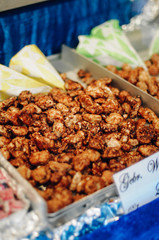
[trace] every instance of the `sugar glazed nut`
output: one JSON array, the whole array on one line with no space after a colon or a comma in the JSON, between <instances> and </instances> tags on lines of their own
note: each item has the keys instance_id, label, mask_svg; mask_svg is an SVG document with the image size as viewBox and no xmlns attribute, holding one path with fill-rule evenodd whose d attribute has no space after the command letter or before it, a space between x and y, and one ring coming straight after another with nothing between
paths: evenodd
<instances>
[{"instance_id":1,"label":"sugar glazed nut","mask_svg":"<svg viewBox=\"0 0 159 240\"><path fill-rule=\"evenodd\" d=\"M22 91L18 97L12 97L4 101L0 102L0 151L5 157L19 172L23 177L27 179L37 191L47 202L49 213L54 212L82 198L113 183L112 175L117 172L129 166L158 151L159 147L159 119L151 109L142 107L140 98L131 96L127 91L121 91L111 86L111 79L106 77L95 80L92 78L91 74L81 69L77 74L82 81L88 85L85 89L80 83L74 82L63 75L66 91L54 87L49 94L39 94L35 96L28 91ZM121 74L128 77L127 71L131 72L131 81L135 81L135 77L139 76L141 84L147 76L140 67L134 71L126 64ZM114 67L112 71L116 71Z\"/></svg>"},{"instance_id":2,"label":"sugar glazed nut","mask_svg":"<svg viewBox=\"0 0 159 240\"><path fill-rule=\"evenodd\" d=\"M135 69L131 68L132 67L127 64L123 64L122 68L120 70L115 67L116 66L110 65L106 66L107 69L118 75L126 80L131 83L135 85L147 93L148 93L158 99L159 99L159 83L157 77L159 73L159 54L153 54L150 59L145 61L145 65L147 66L148 71L145 70L141 67L136 67Z\"/></svg>"}]
</instances>

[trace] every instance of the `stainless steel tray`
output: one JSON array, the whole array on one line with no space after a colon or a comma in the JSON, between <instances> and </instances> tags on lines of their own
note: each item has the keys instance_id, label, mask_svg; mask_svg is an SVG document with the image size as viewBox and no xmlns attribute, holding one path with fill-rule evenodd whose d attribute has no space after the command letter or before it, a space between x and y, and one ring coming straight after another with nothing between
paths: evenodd
<instances>
[{"instance_id":1,"label":"stainless steel tray","mask_svg":"<svg viewBox=\"0 0 159 240\"><path fill-rule=\"evenodd\" d=\"M81 68L90 72L93 76L93 77L98 78L105 76L109 77L113 79L112 84L120 90L124 90L128 91L131 95L136 96L140 96L142 101L142 105L151 108L159 117L159 100L146 93L134 85L103 67L89 59L81 55L74 50L64 45L63 44L61 54L54 57L53 56L48 58L51 63L58 71L62 73L66 72L70 77L75 77L78 70Z\"/></svg>"},{"instance_id":2,"label":"stainless steel tray","mask_svg":"<svg viewBox=\"0 0 159 240\"><path fill-rule=\"evenodd\" d=\"M34 231L38 231L46 227L47 225L47 207L45 202L41 197L30 184L30 183L25 180L11 164L3 157L1 153L0 154L0 167L5 170L10 178L14 181L14 186L12 186L18 190L18 195L23 197L23 199L26 199L28 203L28 206L26 210L22 215L23 216L19 215L21 219L17 219L17 215L12 214L5 218L0 221L0 239L11 239L9 240L20 239L25 236L26 236Z\"/></svg>"},{"instance_id":3,"label":"stainless steel tray","mask_svg":"<svg viewBox=\"0 0 159 240\"><path fill-rule=\"evenodd\" d=\"M86 70L90 72L94 76L92 77L98 78L106 76L113 79L112 84L116 87L121 90L127 90L131 95L136 96L140 96L142 101L142 105L151 108L159 116L159 101L130 83L118 76L109 71L83 56L79 54L74 50L64 45L62 48L61 55L51 56L48 58L51 64L61 73L67 73L67 76L74 80L78 81L76 73L80 69ZM118 196L117 190L115 184L113 184L100 190L90 195L79 201L72 204L54 213L48 214L49 221L52 226L57 226L62 224L80 215L87 209L91 207L106 201L112 197Z\"/></svg>"}]
</instances>

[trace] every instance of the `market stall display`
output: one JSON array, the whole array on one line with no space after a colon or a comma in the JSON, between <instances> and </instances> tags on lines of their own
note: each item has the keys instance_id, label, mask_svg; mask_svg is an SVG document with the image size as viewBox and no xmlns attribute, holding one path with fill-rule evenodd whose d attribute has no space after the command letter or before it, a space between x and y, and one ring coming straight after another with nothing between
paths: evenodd
<instances>
[{"instance_id":1,"label":"market stall display","mask_svg":"<svg viewBox=\"0 0 159 240\"><path fill-rule=\"evenodd\" d=\"M49 239L61 239L79 237L97 228L119 219L125 213L113 179L114 174L150 156L158 156L159 139L158 132L159 127L158 92L158 81L154 76L158 76L158 55L154 54L149 60L144 61L131 45L116 21L112 20L93 29L90 37L81 37L83 46L73 50L63 45L62 53L55 58L50 58L51 65L41 51L34 44L25 47L11 59L9 67L0 66L1 71L0 80L2 86L0 108L0 150L3 155L2 160L7 167L13 169L14 180L23 179L30 205L25 212L24 222L33 221L33 225L28 224L28 229L22 233L23 227L18 232L16 227L16 238L34 232L39 235L42 228ZM14 193L10 188L9 184L4 183L4 174L0 174L0 190L2 190L0 205L2 220L20 213L24 208L23 201L18 196L16 186ZM8 234L4 231L4 238L13 232L11 227ZM95 61L95 63L80 55L81 53ZM90 42L96 49L89 49ZM112 48L112 41L116 47ZM6 229L1 224L2 230ZM100 63L104 68L96 64Z\"/></svg>"}]
</instances>

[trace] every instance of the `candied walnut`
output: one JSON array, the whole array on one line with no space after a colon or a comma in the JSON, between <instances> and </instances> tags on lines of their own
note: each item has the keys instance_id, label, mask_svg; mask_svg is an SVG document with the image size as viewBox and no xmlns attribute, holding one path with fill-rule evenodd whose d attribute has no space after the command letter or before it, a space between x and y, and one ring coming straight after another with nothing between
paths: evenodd
<instances>
[{"instance_id":1,"label":"candied walnut","mask_svg":"<svg viewBox=\"0 0 159 240\"><path fill-rule=\"evenodd\" d=\"M102 178L105 184L105 186L107 186L113 183L113 174L115 173L109 170L105 170L104 172L103 170L102 177Z\"/></svg>"},{"instance_id":2,"label":"candied walnut","mask_svg":"<svg viewBox=\"0 0 159 240\"><path fill-rule=\"evenodd\" d=\"M89 77L87 78L91 77L91 73L88 72L82 69L80 69L77 73L77 74L80 78L84 78Z\"/></svg>"},{"instance_id":3,"label":"candied walnut","mask_svg":"<svg viewBox=\"0 0 159 240\"><path fill-rule=\"evenodd\" d=\"M59 183L62 177L63 173L61 172L53 172L52 174L51 172L50 182L54 184L55 184Z\"/></svg>"},{"instance_id":4,"label":"candied walnut","mask_svg":"<svg viewBox=\"0 0 159 240\"><path fill-rule=\"evenodd\" d=\"M11 156L10 157L10 152L8 151L7 146L5 146L1 148L0 151L1 152L5 159L9 160Z\"/></svg>"},{"instance_id":5,"label":"candied walnut","mask_svg":"<svg viewBox=\"0 0 159 240\"><path fill-rule=\"evenodd\" d=\"M11 139L4 136L0 136L0 148L1 148L8 145L10 143Z\"/></svg>"},{"instance_id":6,"label":"candied walnut","mask_svg":"<svg viewBox=\"0 0 159 240\"><path fill-rule=\"evenodd\" d=\"M138 147L138 150L142 155L143 156L145 157L153 154L154 153L158 151L158 148L156 146L152 145L142 145Z\"/></svg>"},{"instance_id":7,"label":"candied walnut","mask_svg":"<svg viewBox=\"0 0 159 240\"><path fill-rule=\"evenodd\" d=\"M155 135L155 132L153 128L151 128L153 127L149 125L149 126L138 127L136 131L137 140L142 144L147 144L152 143L150 142L154 139Z\"/></svg>"},{"instance_id":8,"label":"candied walnut","mask_svg":"<svg viewBox=\"0 0 159 240\"><path fill-rule=\"evenodd\" d=\"M35 143L37 145L38 149L43 150L52 149L54 146L54 140L48 138L41 135L40 133L36 132L37 133L33 133L31 136L31 137Z\"/></svg>"},{"instance_id":9,"label":"candied walnut","mask_svg":"<svg viewBox=\"0 0 159 240\"><path fill-rule=\"evenodd\" d=\"M147 60L144 62L147 68L149 68L151 65L151 61L149 60Z\"/></svg>"},{"instance_id":10,"label":"candied walnut","mask_svg":"<svg viewBox=\"0 0 159 240\"><path fill-rule=\"evenodd\" d=\"M30 158L29 160L32 165L46 165L49 161L51 156L48 150L42 150L44 151L39 151L31 153Z\"/></svg>"},{"instance_id":11,"label":"candied walnut","mask_svg":"<svg viewBox=\"0 0 159 240\"><path fill-rule=\"evenodd\" d=\"M79 154L75 156L74 155L73 161L74 169L77 171L81 171L85 168L91 163L89 162L94 162L99 160L100 156L100 153L99 152L92 149L88 149Z\"/></svg>"},{"instance_id":12,"label":"candied walnut","mask_svg":"<svg viewBox=\"0 0 159 240\"><path fill-rule=\"evenodd\" d=\"M70 144L76 144L83 141L85 138L84 132L83 131L79 131L75 134L70 134L68 137L64 138L64 141Z\"/></svg>"},{"instance_id":13,"label":"candied walnut","mask_svg":"<svg viewBox=\"0 0 159 240\"><path fill-rule=\"evenodd\" d=\"M56 105L57 111L58 109L60 113L61 111L61 113L64 117L69 111L69 108L63 104L61 103L57 103Z\"/></svg>"},{"instance_id":14,"label":"candied walnut","mask_svg":"<svg viewBox=\"0 0 159 240\"><path fill-rule=\"evenodd\" d=\"M117 74L122 78L126 79L126 81L129 77L129 71L128 71L121 70L117 71Z\"/></svg>"},{"instance_id":15,"label":"candied walnut","mask_svg":"<svg viewBox=\"0 0 159 240\"><path fill-rule=\"evenodd\" d=\"M19 120L20 110L17 108L13 106L12 106L8 108L7 110L7 114L8 122L9 120L12 124L16 125L19 125Z\"/></svg>"},{"instance_id":16,"label":"candied walnut","mask_svg":"<svg viewBox=\"0 0 159 240\"><path fill-rule=\"evenodd\" d=\"M34 113L38 114L42 113L42 110L36 105L32 103L31 103L27 105L23 107L23 108L20 112L19 118L24 124L28 125L32 125L32 120L33 122L32 115L32 114L36 114Z\"/></svg>"},{"instance_id":17,"label":"candied walnut","mask_svg":"<svg viewBox=\"0 0 159 240\"><path fill-rule=\"evenodd\" d=\"M101 176L102 172L106 169L108 169L108 164L106 162L96 161L98 162L94 162L92 165L92 174L95 175Z\"/></svg>"},{"instance_id":18,"label":"candied walnut","mask_svg":"<svg viewBox=\"0 0 159 240\"><path fill-rule=\"evenodd\" d=\"M120 91L119 97L122 104L123 103L128 99L126 98L130 95L129 94L127 91L124 90Z\"/></svg>"},{"instance_id":19,"label":"candied walnut","mask_svg":"<svg viewBox=\"0 0 159 240\"><path fill-rule=\"evenodd\" d=\"M148 82L150 77L149 76L148 72L144 70L141 70L139 73L138 77L139 83L140 81L143 82Z\"/></svg>"},{"instance_id":20,"label":"candied walnut","mask_svg":"<svg viewBox=\"0 0 159 240\"><path fill-rule=\"evenodd\" d=\"M53 108L49 109L46 111L47 116L47 120L49 123L53 123L54 121L58 119L59 120L63 120L63 117L60 111Z\"/></svg>"},{"instance_id":21,"label":"candied walnut","mask_svg":"<svg viewBox=\"0 0 159 240\"><path fill-rule=\"evenodd\" d=\"M120 140L121 136L121 133L119 132L112 132L114 133L104 134L103 133L103 138L106 143L112 139L115 139Z\"/></svg>"},{"instance_id":22,"label":"candied walnut","mask_svg":"<svg viewBox=\"0 0 159 240\"><path fill-rule=\"evenodd\" d=\"M148 91L148 87L146 83L147 82L142 82L140 81L136 83L136 86L142 90L146 92Z\"/></svg>"},{"instance_id":23,"label":"candied walnut","mask_svg":"<svg viewBox=\"0 0 159 240\"><path fill-rule=\"evenodd\" d=\"M124 121L119 124L119 129L122 135L126 135L130 136L134 134L136 129L136 121L132 119L128 119Z\"/></svg>"},{"instance_id":24,"label":"candied walnut","mask_svg":"<svg viewBox=\"0 0 159 240\"><path fill-rule=\"evenodd\" d=\"M19 157L23 155L29 155L30 152L29 147L29 140L27 139L24 138L26 137L15 137L8 145L7 147L8 151L13 155L11 156L18 157Z\"/></svg>"},{"instance_id":25,"label":"candied walnut","mask_svg":"<svg viewBox=\"0 0 159 240\"><path fill-rule=\"evenodd\" d=\"M79 114L74 114L76 115L70 114L68 115L66 115L64 122L66 127L69 128L74 128L77 123L82 121L82 116Z\"/></svg>"},{"instance_id":26,"label":"candied walnut","mask_svg":"<svg viewBox=\"0 0 159 240\"><path fill-rule=\"evenodd\" d=\"M90 176L86 178L85 181L85 185L84 190L86 194L90 194L103 188L104 186L105 188L105 183L103 179L97 176Z\"/></svg>"},{"instance_id":27,"label":"candied walnut","mask_svg":"<svg viewBox=\"0 0 159 240\"><path fill-rule=\"evenodd\" d=\"M51 199L47 201L48 207L48 212L54 212L72 203L73 199L72 192L69 190L64 188L60 188L60 191L54 191L54 193L52 199Z\"/></svg>"},{"instance_id":28,"label":"candied walnut","mask_svg":"<svg viewBox=\"0 0 159 240\"><path fill-rule=\"evenodd\" d=\"M121 145L121 149L126 152L129 152L131 150L132 146L126 143L122 143Z\"/></svg>"},{"instance_id":29,"label":"candied walnut","mask_svg":"<svg viewBox=\"0 0 159 240\"><path fill-rule=\"evenodd\" d=\"M133 147L137 147L135 146L139 145L139 141L136 139L132 139L130 138L127 143Z\"/></svg>"},{"instance_id":30,"label":"candied walnut","mask_svg":"<svg viewBox=\"0 0 159 240\"><path fill-rule=\"evenodd\" d=\"M158 53L154 53L151 57L151 61L154 63L158 64L159 62L159 54Z\"/></svg>"},{"instance_id":31,"label":"candied walnut","mask_svg":"<svg viewBox=\"0 0 159 240\"><path fill-rule=\"evenodd\" d=\"M45 131L49 129L49 126L46 120L46 116L42 114L40 115L35 114L33 115L32 116L32 126L35 127L39 127L39 130L44 133Z\"/></svg>"},{"instance_id":32,"label":"candied walnut","mask_svg":"<svg viewBox=\"0 0 159 240\"><path fill-rule=\"evenodd\" d=\"M35 104L42 109L45 110L54 106L54 102L51 96L42 94L37 94L34 99Z\"/></svg>"},{"instance_id":33,"label":"candied walnut","mask_svg":"<svg viewBox=\"0 0 159 240\"><path fill-rule=\"evenodd\" d=\"M157 78L153 77L151 77L147 83L148 87L148 90L150 94L154 96L155 95L157 94L158 88Z\"/></svg>"},{"instance_id":34,"label":"candied walnut","mask_svg":"<svg viewBox=\"0 0 159 240\"><path fill-rule=\"evenodd\" d=\"M56 156L55 156L54 160L61 163L70 163L74 155L72 154L74 153L64 153L60 154Z\"/></svg>"},{"instance_id":35,"label":"candied walnut","mask_svg":"<svg viewBox=\"0 0 159 240\"><path fill-rule=\"evenodd\" d=\"M101 87L97 87L95 84L91 84L89 87L88 85L85 91L87 95L89 95L94 98L100 98L104 97L105 94L103 89Z\"/></svg>"},{"instance_id":36,"label":"candied walnut","mask_svg":"<svg viewBox=\"0 0 159 240\"><path fill-rule=\"evenodd\" d=\"M26 180L30 179L31 175L31 170L25 165L20 165L17 169L20 174L26 179L28 179Z\"/></svg>"},{"instance_id":37,"label":"candied walnut","mask_svg":"<svg viewBox=\"0 0 159 240\"><path fill-rule=\"evenodd\" d=\"M36 168L37 169L32 170L31 175L32 177L35 181L36 182L40 184L44 184L48 182L49 181L51 176L51 172L49 168L47 167L49 166L40 166Z\"/></svg>"},{"instance_id":38,"label":"candied walnut","mask_svg":"<svg viewBox=\"0 0 159 240\"><path fill-rule=\"evenodd\" d=\"M53 147L52 151L57 154L61 154L62 152L67 150L68 148L68 143L63 141L63 138L61 142L60 138L59 140L56 140L55 142L54 149Z\"/></svg>"},{"instance_id":39,"label":"candied walnut","mask_svg":"<svg viewBox=\"0 0 159 240\"><path fill-rule=\"evenodd\" d=\"M110 159L109 162L109 168L112 172L116 172L120 171L125 168L125 164L117 159Z\"/></svg>"},{"instance_id":40,"label":"candied walnut","mask_svg":"<svg viewBox=\"0 0 159 240\"><path fill-rule=\"evenodd\" d=\"M63 103L64 105L69 106L69 104L72 100L72 96L71 98L64 90L54 87L51 91L50 93L54 100L59 103Z\"/></svg>"},{"instance_id":41,"label":"candied walnut","mask_svg":"<svg viewBox=\"0 0 159 240\"><path fill-rule=\"evenodd\" d=\"M93 103L93 105L89 106L88 106L85 108L86 112L93 114L101 114L103 111L103 107L97 103Z\"/></svg>"},{"instance_id":42,"label":"candied walnut","mask_svg":"<svg viewBox=\"0 0 159 240\"><path fill-rule=\"evenodd\" d=\"M103 110L103 111L105 114L112 113L113 111L113 113L118 111L119 107L119 104L117 100L115 99L107 98L109 99L106 99L105 103L102 104Z\"/></svg>"},{"instance_id":43,"label":"candied walnut","mask_svg":"<svg viewBox=\"0 0 159 240\"><path fill-rule=\"evenodd\" d=\"M157 119L157 115L150 109L146 107L144 108L145 107L140 107L139 112L139 114L149 122L151 122L155 119Z\"/></svg>"},{"instance_id":44,"label":"candied walnut","mask_svg":"<svg viewBox=\"0 0 159 240\"><path fill-rule=\"evenodd\" d=\"M66 163L62 163L54 161L49 161L49 168L52 170L50 171L57 172L64 174L70 170L71 169L72 169L71 165Z\"/></svg>"},{"instance_id":45,"label":"candied walnut","mask_svg":"<svg viewBox=\"0 0 159 240\"><path fill-rule=\"evenodd\" d=\"M130 114L131 113L131 107L130 104L127 103L125 102L122 104L122 110L123 110L124 114L126 114L126 119ZM125 116L125 115L124 115ZM124 118L125 118L125 117Z\"/></svg>"},{"instance_id":46,"label":"candied walnut","mask_svg":"<svg viewBox=\"0 0 159 240\"><path fill-rule=\"evenodd\" d=\"M114 73L117 73L117 69L116 66L112 65L107 65L106 68L110 71Z\"/></svg>"},{"instance_id":47,"label":"candied walnut","mask_svg":"<svg viewBox=\"0 0 159 240\"><path fill-rule=\"evenodd\" d=\"M73 102L68 103L70 113L75 114L79 112L80 110L80 106L79 102L75 101L71 101Z\"/></svg>"},{"instance_id":48,"label":"candied walnut","mask_svg":"<svg viewBox=\"0 0 159 240\"><path fill-rule=\"evenodd\" d=\"M62 176L59 182L56 186L56 188L62 187L69 188L69 187L71 183L71 176L67 175L68 176Z\"/></svg>"},{"instance_id":49,"label":"candied walnut","mask_svg":"<svg viewBox=\"0 0 159 240\"><path fill-rule=\"evenodd\" d=\"M118 125L117 124L113 124L102 122L100 124L101 130L105 132L106 133L112 132L116 132L118 128Z\"/></svg>"},{"instance_id":50,"label":"candied walnut","mask_svg":"<svg viewBox=\"0 0 159 240\"><path fill-rule=\"evenodd\" d=\"M73 97L74 98L81 95L85 94L84 90L76 90L72 91L68 91L69 96Z\"/></svg>"},{"instance_id":51,"label":"candied walnut","mask_svg":"<svg viewBox=\"0 0 159 240\"><path fill-rule=\"evenodd\" d=\"M12 133L13 134L16 136L24 136L28 134L28 128L25 126L8 126L8 128Z\"/></svg>"},{"instance_id":52,"label":"candied walnut","mask_svg":"<svg viewBox=\"0 0 159 240\"><path fill-rule=\"evenodd\" d=\"M107 85L109 85L112 81L112 79L108 77L104 77L99 79L98 78L95 82L95 85L102 88L104 91L106 89L107 91Z\"/></svg>"},{"instance_id":53,"label":"candied walnut","mask_svg":"<svg viewBox=\"0 0 159 240\"><path fill-rule=\"evenodd\" d=\"M87 159L87 161L94 162L98 161L100 158L100 153L98 151L91 149L85 149L87 150L83 151L77 155L73 158L73 161L75 161L75 163L80 160L83 161L85 159Z\"/></svg>"},{"instance_id":54,"label":"candied walnut","mask_svg":"<svg viewBox=\"0 0 159 240\"><path fill-rule=\"evenodd\" d=\"M159 130L159 118L155 118L155 120L154 118L152 124L155 130Z\"/></svg>"},{"instance_id":55,"label":"candied walnut","mask_svg":"<svg viewBox=\"0 0 159 240\"><path fill-rule=\"evenodd\" d=\"M7 124L9 120L8 117L8 113L5 111L0 111L0 124Z\"/></svg>"},{"instance_id":56,"label":"candied walnut","mask_svg":"<svg viewBox=\"0 0 159 240\"><path fill-rule=\"evenodd\" d=\"M114 96L119 97L119 93L120 93L119 89L111 86L109 86L109 87L112 92Z\"/></svg>"},{"instance_id":57,"label":"candied walnut","mask_svg":"<svg viewBox=\"0 0 159 240\"><path fill-rule=\"evenodd\" d=\"M89 95L85 94L84 95L80 95L79 97L79 101L81 105L83 108L87 108L88 106L92 106L93 105L93 101L91 97Z\"/></svg>"},{"instance_id":58,"label":"candied walnut","mask_svg":"<svg viewBox=\"0 0 159 240\"><path fill-rule=\"evenodd\" d=\"M89 147L97 150L102 150L103 149L105 144L102 136L100 135L96 135L89 138L91 139L88 140L89 144Z\"/></svg>"},{"instance_id":59,"label":"candied walnut","mask_svg":"<svg viewBox=\"0 0 159 240\"><path fill-rule=\"evenodd\" d=\"M32 100L33 102L33 96L31 92L26 90L24 91L23 91L19 94L18 98L18 102L23 106L24 106L28 105Z\"/></svg>"},{"instance_id":60,"label":"candied walnut","mask_svg":"<svg viewBox=\"0 0 159 240\"><path fill-rule=\"evenodd\" d=\"M108 117L106 118L106 122L110 124L119 124L123 119L123 117L118 113L110 113Z\"/></svg>"},{"instance_id":61,"label":"candied walnut","mask_svg":"<svg viewBox=\"0 0 159 240\"><path fill-rule=\"evenodd\" d=\"M129 138L129 135L122 135L120 140L122 144L123 143L127 143Z\"/></svg>"},{"instance_id":62,"label":"candied walnut","mask_svg":"<svg viewBox=\"0 0 159 240\"><path fill-rule=\"evenodd\" d=\"M138 97L133 97L129 95L128 97L127 95L127 101L130 105L132 108L130 115L131 118L133 118L137 116L139 109L141 105L141 99Z\"/></svg>"},{"instance_id":63,"label":"candied walnut","mask_svg":"<svg viewBox=\"0 0 159 240\"><path fill-rule=\"evenodd\" d=\"M112 137L111 139L110 137L110 139L106 141L108 149L109 148L119 148L120 149L121 148L121 144L120 140L116 140L118 139Z\"/></svg>"},{"instance_id":64,"label":"candied walnut","mask_svg":"<svg viewBox=\"0 0 159 240\"><path fill-rule=\"evenodd\" d=\"M59 138L66 132L66 129L63 122L60 120L58 120L54 122L53 127L53 132L55 135L56 136Z\"/></svg>"},{"instance_id":65,"label":"candied walnut","mask_svg":"<svg viewBox=\"0 0 159 240\"><path fill-rule=\"evenodd\" d=\"M9 106L14 106L14 104L17 99L17 97L11 97L5 100L1 101L0 102L0 110L6 108L11 107Z\"/></svg>"},{"instance_id":66,"label":"candied walnut","mask_svg":"<svg viewBox=\"0 0 159 240\"><path fill-rule=\"evenodd\" d=\"M132 84L136 85L137 81L137 76L134 76L133 73L132 75L130 71L130 75L128 77L128 82L130 82Z\"/></svg>"},{"instance_id":67,"label":"candied walnut","mask_svg":"<svg viewBox=\"0 0 159 240\"><path fill-rule=\"evenodd\" d=\"M14 167L18 167L26 165L30 165L26 163L28 162L25 162L26 158L22 156L23 157L18 157L10 160L10 162Z\"/></svg>"},{"instance_id":68,"label":"candied walnut","mask_svg":"<svg viewBox=\"0 0 159 240\"><path fill-rule=\"evenodd\" d=\"M121 156L119 160L121 164L125 164L126 167L130 166L135 163L143 159L143 158L140 154L139 152L133 151L129 151L131 152L124 154L126 155Z\"/></svg>"},{"instance_id":69,"label":"candied walnut","mask_svg":"<svg viewBox=\"0 0 159 240\"><path fill-rule=\"evenodd\" d=\"M65 89L68 91L83 90L83 86L79 83L71 80L70 79L66 79L65 82Z\"/></svg>"},{"instance_id":70,"label":"candied walnut","mask_svg":"<svg viewBox=\"0 0 159 240\"><path fill-rule=\"evenodd\" d=\"M28 105L22 108L21 113L22 115L22 113L31 114L35 113L38 114L42 113L42 112L41 108L37 106L37 105L33 103L29 103Z\"/></svg>"},{"instance_id":71,"label":"candied walnut","mask_svg":"<svg viewBox=\"0 0 159 240\"><path fill-rule=\"evenodd\" d=\"M107 147L104 151L102 157L105 158L112 158L121 156L123 154L122 150L118 147Z\"/></svg>"},{"instance_id":72,"label":"candied walnut","mask_svg":"<svg viewBox=\"0 0 159 240\"><path fill-rule=\"evenodd\" d=\"M100 115L94 114L83 114L82 116L84 120L89 122L92 123L98 123L102 121L102 117Z\"/></svg>"}]
</instances>

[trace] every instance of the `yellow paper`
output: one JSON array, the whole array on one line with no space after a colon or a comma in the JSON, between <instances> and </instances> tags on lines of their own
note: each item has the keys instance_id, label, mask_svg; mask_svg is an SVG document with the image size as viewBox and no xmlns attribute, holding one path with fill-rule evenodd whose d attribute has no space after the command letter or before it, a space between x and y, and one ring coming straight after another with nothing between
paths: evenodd
<instances>
[{"instance_id":1,"label":"yellow paper","mask_svg":"<svg viewBox=\"0 0 159 240\"><path fill-rule=\"evenodd\" d=\"M9 68L5 66L0 64L0 100L3 100L11 96L15 96L19 95L21 91L26 90L28 90L34 94L41 93L39 92L43 92L45 93L50 91L51 87L46 85L46 84L33 79L26 76Z\"/></svg>"},{"instance_id":2,"label":"yellow paper","mask_svg":"<svg viewBox=\"0 0 159 240\"><path fill-rule=\"evenodd\" d=\"M30 45L26 46L15 55L10 61L9 67L28 76L37 80L44 84L48 85L52 87L58 87L64 89L64 82L54 67L52 66L44 55L39 48L35 45Z\"/></svg>"}]
</instances>

